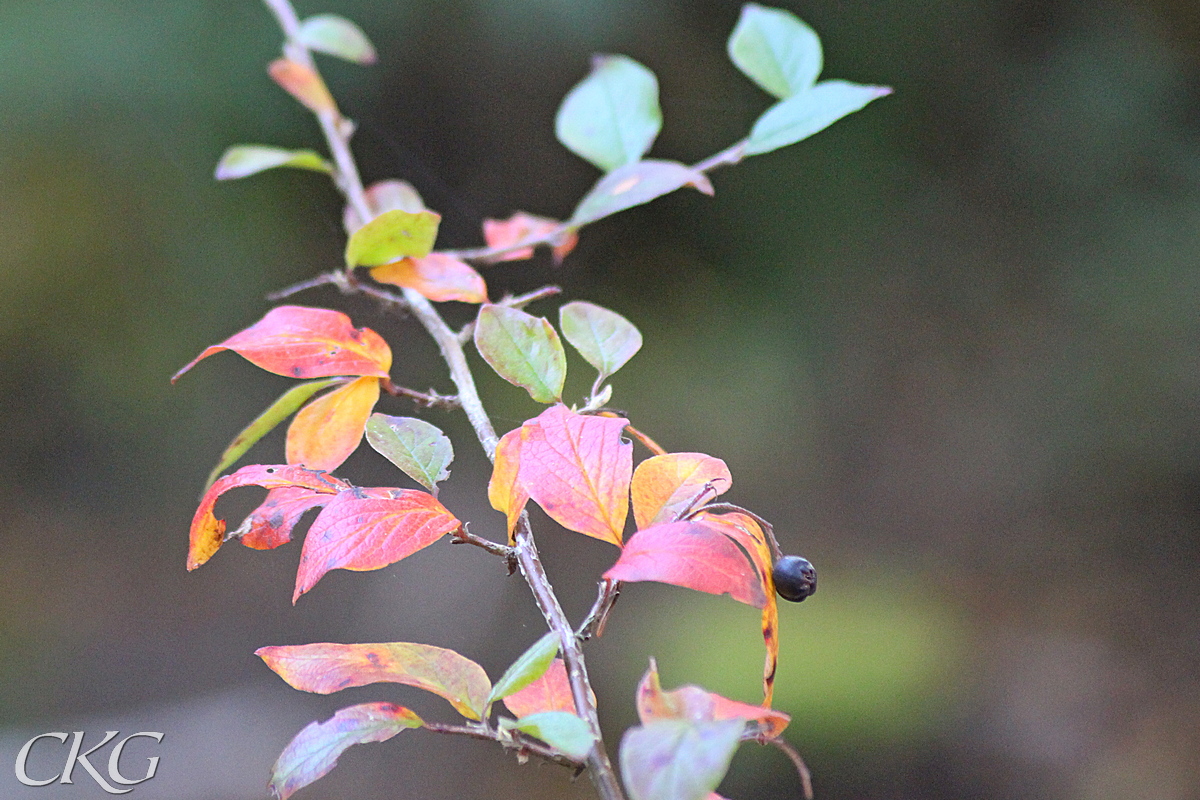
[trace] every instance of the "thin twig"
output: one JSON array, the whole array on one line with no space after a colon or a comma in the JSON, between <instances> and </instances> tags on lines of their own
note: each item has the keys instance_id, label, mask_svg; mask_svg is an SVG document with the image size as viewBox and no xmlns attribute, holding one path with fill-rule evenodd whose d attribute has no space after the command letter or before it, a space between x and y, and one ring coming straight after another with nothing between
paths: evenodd
<instances>
[{"instance_id":1,"label":"thin twig","mask_svg":"<svg viewBox=\"0 0 1200 800\"><path fill-rule=\"evenodd\" d=\"M788 756L796 768L802 784L805 800L813 800L814 795L811 780L811 774L799 752L786 741L779 737L759 740L765 744L769 744L778 748Z\"/></svg>"},{"instance_id":2,"label":"thin twig","mask_svg":"<svg viewBox=\"0 0 1200 800\"><path fill-rule=\"evenodd\" d=\"M498 742L508 749L518 750L518 757L532 755L547 761L577 770L581 769L584 764L537 741L523 735L518 731L502 733L496 730L479 726L467 726L430 722L425 722L422 727L434 733L453 735L459 735L482 740Z\"/></svg>"},{"instance_id":3,"label":"thin twig","mask_svg":"<svg viewBox=\"0 0 1200 800\"><path fill-rule=\"evenodd\" d=\"M471 534L464 525L451 533L454 543L470 544L479 547L487 552L505 559L508 566L508 571L510 575L517 569L516 557L514 548Z\"/></svg>"},{"instance_id":4,"label":"thin twig","mask_svg":"<svg viewBox=\"0 0 1200 800\"><path fill-rule=\"evenodd\" d=\"M585 641L594 637L598 638L602 636L610 613L620 595L623 582L603 579L598 583L598 597L577 630L576 637Z\"/></svg>"},{"instance_id":5,"label":"thin twig","mask_svg":"<svg viewBox=\"0 0 1200 800\"><path fill-rule=\"evenodd\" d=\"M395 384L389 379L383 379L381 383L381 388L392 396L407 397L423 407L430 408L457 409L462 407L457 395L443 395L431 389L427 393L421 392Z\"/></svg>"}]
</instances>

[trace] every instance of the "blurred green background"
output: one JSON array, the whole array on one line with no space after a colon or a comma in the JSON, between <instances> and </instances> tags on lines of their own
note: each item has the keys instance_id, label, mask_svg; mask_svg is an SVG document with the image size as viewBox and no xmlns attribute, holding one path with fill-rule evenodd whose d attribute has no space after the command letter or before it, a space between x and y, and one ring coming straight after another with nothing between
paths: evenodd
<instances>
[{"instance_id":1,"label":"blurred green background","mask_svg":"<svg viewBox=\"0 0 1200 800\"><path fill-rule=\"evenodd\" d=\"M809 761L819 798L1182 799L1200 797L1200 75L1200 11L1179 0L787 3L823 36L827 76L894 86L897 91L802 144L714 173L715 199L682 192L591 227L560 269L543 257L486 271L494 296L547 284L623 312L646 333L646 347L615 380L615 404L668 449L705 451L726 459L736 480L729 498L773 520L786 549L810 557L822 576L814 599L784 608L777 706L795 717L787 736ZM288 601L298 547L262 553L230 546L197 573L185 573L186 531L203 479L230 437L289 384L228 354L204 363L173 388L166 379L200 350L257 320L269 307L264 294L338 264L342 243L338 198L321 176L285 170L218 186L211 171L227 144L319 145L315 124L264 75L280 41L267 10L253 0L5 0L0 5L0 464L0 758L43 731L163 730L160 771L134 798L262 799L269 765L298 728L352 702L388 698L449 721L443 701L401 687L371 687L324 698L292 692L251 654L257 646L325 641L421 641L459 649L497 674L542 632L525 587L482 553L441 544L380 573L332 573L293 609ZM476 246L482 219L522 211L564 217L597 175L553 140L553 110L596 52L624 52L656 71L666 122L652 155L694 162L740 138L769 100L729 64L723 49L740 4L714 0L343 0L300 13L341 12L361 23L381 52L372 69L321 61L345 112L360 124L355 146L366 178L405 177L445 216L439 246ZM646 583L629 588L589 656L613 742L633 717L633 687L653 654L669 688L689 681L753 702L762 661L756 611L724 599ZM551 766L523 766L488 745L416 734L352 751L302 798L591 797L591 787ZM450 391L443 367L415 327L364 301L317 289L297 302L340 307L393 341L398 383ZM424 415L454 436L458 457L442 500L479 533L499 538L502 519L486 506L484 461L460 418L438 411ZM549 571L574 619L586 609L612 548L538 523ZM745 746L721 792L739 800L798 795L798 782L779 753ZM500 430L538 412L524 394L494 378L483 386ZM25 789L0 765L3 797L106 797L85 775L73 785ZM396 482L380 457L360 451L342 471L359 485ZM272 464L283 452L276 435L248 456ZM50 746L31 772L60 770ZM407 415L412 405L385 399L381 411ZM574 360L576 393L591 380Z\"/></svg>"}]
</instances>

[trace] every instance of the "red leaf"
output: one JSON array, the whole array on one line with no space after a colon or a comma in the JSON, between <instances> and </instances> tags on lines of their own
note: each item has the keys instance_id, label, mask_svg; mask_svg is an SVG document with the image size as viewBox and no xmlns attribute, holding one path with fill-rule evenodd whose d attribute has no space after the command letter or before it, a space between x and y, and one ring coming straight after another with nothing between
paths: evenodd
<instances>
[{"instance_id":1,"label":"red leaf","mask_svg":"<svg viewBox=\"0 0 1200 800\"><path fill-rule=\"evenodd\" d=\"M398 642L394 643L360 643L354 644L320 643L296 646L274 646L261 648L255 652L274 671L296 689L326 695L347 688L383 682L396 683L413 686L443 697L469 719L479 719L486 705L491 686L483 667L452 650L416 643Z\"/></svg>"},{"instance_id":2,"label":"red leaf","mask_svg":"<svg viewBox=\"0 0 1200 800\"><path fill-rule=\"evenodd\" d=\"M640 530L654 524L676 521L676 516L698 502L708 502L731 488L732 479L727 467L721 459L698 453L673 453L649 458L640 463L632 478L631 493L636 524Z\"/></svg>"},{"instance_id":3,"label":"red leaf","mask_svg":"<svg viewBox=\"0 0 1200 800\"><path fill-rule=\"evenodd\" d=\"M172 378L173 382L204 358L223 350L233 350L261 368L287 377L310 378L353 375L387 377L393 359L388 345L378 334L367 328L355 329L347 315L337 311L296 306L281 306L270 311L259 322L224 341L206 349Z\"/></svg>"},{"instance_id":4,"label":"red leaf","mask_svg":"<svg viewBox=\"0 0 1200 800\"><path fill-rule=\"evenodd\" d=\"M309 590L331 569L339 568L360 571L379 569L394 563L433 543L442 536L458 528L462 524L431 495L423 491L400 489L350 489L340 493L323 510L311 526L303 546L293 600Z\"/></svg>"},{"instance_id":5,"label":"red leaf","mask_svg":"<svg viewBox=\"0 0 1200 800\"><path fill-rule=\"evenodd\" d=\"M285 487L270 490L263 503L248 515L238 530L233 532L230 536L239 536L243 545L258 550L272 549L290 541L292 530L306 511L327 504L335 496L328 493L319 493L303 487Z\"/></svg>"},{"instance_id":6,"label":"red leaf","mask_svg":"<svg viewBox=\"0 0 1200 800\"><path fill-rule=\"evenodd\" d=\"M556 657L547 672L528 686L504 698L502 702L518 718L537 713L548 711L563 711L576 714L576 708L563 660Z\"/></svg>"},{"instance_id":7,"label":"red leaf","mask_svg":"<svg viewBox=\"0 0 1200 800\"><path fill-rule=\"evenodd\" d=\"M496 449L493 472L488 485L488 495L490 503L494 509L506 514L509 543L514 544L514 533L519 518L527 503L529 496L518 480L522 427L507 433L500 439Z\"/></svg>"},{"instance_id":8,"label":"red leaf","mask_svg":"<svg viewBox=\"0 0 1200 800\"><path fill-rule=\"evenodd\" d=\"M780 735L790 722L790 716L765 706L758 706L729 699L694 685L687 685L668 692L662 690L656 665L652 658L650 667L639 683L636 696L639 717L643 724L656 719L681 719L698 722L732 719L740 719L758 723L761 732L772 738Z\"/></svg>"},{"instance_id":9,"label":"red leaf","mask_svg":"<svg viewBox=\"0 0 1200 800\"><path fill-rule=\"evenodd\" d=\"M318 114L336 109L336 103L322 79L315 71L308 67L287 59L278 59L269 65L268 72L272 79L308 109Z\"/></svg>"},{"instance_id":10,"label":"red leaf","mask_svg":"<svg viewBox=\"0 0 1200 800\"><path fill-rule=\"evenodd\" d=\"M379 397L380 391L379 379L375 377L361 377L311 402L297 413L288 430L286 444L286 458L289 463L303 465L311 469L332 470L340 466L359 445L362 439L366 423Z\"/></svg>"},{"instance_id":11,"label":"red leaf","mask_svg":"<svg viewBox=\"0 0 1200 800\"><path fill-rule=\"evenodd\" d=\"M559 221L522 212L516 212L507 220L499 220L485 219L483 225L484 237L489 248L503 248L529 239L540 238L563 227ZM562 231L549 242L553 245L553 253L556 263L560 263L575 246L579 238L574 230L567 229ZM529 259L533 254L533 245L506 253L500 257L500 261Z\"/></svg>"},{"instance_id":12,"label":"red leaf","mask_svg":"<svg viewBox=\"0 0 1200 800\"><path fill-rule=\"evenodd\" d=\"M561 405L556 405L524 424L520 455L519 480L532 498L554 519L567 528L620 546L629 503L628 495L632 469L632 444L622 439L621 433L627 423L624 419L577 414Z\"/></svg>"},{"instance_id":13,"label":"red leaf","mask_svg":"<svg viewBox=\"0 0 1200 800\"><path fill-rule=\"evenodd\" d=\"M187 565L188 571L193 570L208 560L222 544L226 527L225 521L216 518L213 509L218 498L229 489L245 486L261 486L268 489L291 487L302 487L321 494L334 494L343 489L349 488L347 484L325 473L287 465L249 465L216 481L204 495L192 521Z\"/></svg>"},{"instance_id":14,"label":"red leaf","mask_svg":"<svg viewBox=\"0 0 1200 800\"><path fill-rule=\"evenodd\" d=\"M676 522L655 525L640 531L630 538L616 564L602 576L610 580L635 581L657 581L714 594L730 594L734 599L761 609L766 602L761 579L753 565L734 541L713 527L699 522Z\"/></svg>"},{"instance_id":15,"label":"red leaf","mask_svg":"<svg viewBox=\"0 0 1200 800\"><path fill-rule=\"evenodd\" d=\"M463 261L441 253L432 253L422 258L408 258L375 267L369 272L375 281L413 289L432 301L459 301L469 303L482 303L487 301L487 288L484 279L473 268Z\"/></svg>"}]
</instances>

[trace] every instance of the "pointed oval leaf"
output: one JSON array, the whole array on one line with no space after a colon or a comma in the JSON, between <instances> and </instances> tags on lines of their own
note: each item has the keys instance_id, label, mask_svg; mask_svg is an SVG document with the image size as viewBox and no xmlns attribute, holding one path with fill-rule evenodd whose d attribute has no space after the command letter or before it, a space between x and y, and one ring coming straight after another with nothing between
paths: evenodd
<instances>
[{"instance_id":1,"label":"pointed oval leaf","mask_svg":"<svg viewBox=\"0 0 1200 800\"><path fill-rule=\"evenodd\" d=\"M268 68L269 75L276 83L312 112L320 114L336 111L336 103L319 74L309 67L284 58L271 62Z\"/></svg>"},{"instance_id":2,"label":"pointed oval leaf","mask_svg":"<svg viewBox=\"0 0 1200 800\"><path fill-rule=\"evenodd\" d=\"M361 29L349 20L335 14L319 14L306 19L301 23L298 33L298 40L308 48L360 64L374 64L377 58L375 49Z\"/></svg>"},{"instance_id":3,"label":"pointed oval leaf","mask_svg":"<svg viewBox=\"0 0 1200 800\"><path fill-rule=\"evenodd\" d=\"M518 480L519 474L520 452L522 428L517 428L501 437L496 449L493 470L488 487L488 495L491 506L506 515L509 545L515 544L514 536L516 525L530 497Z\"/></svg>"},{"instance_id":4,"label":"pointed oval leaf","mask_svg":"<svg viewBox=\"0 0 1200 800\"><path fill-rule=\"evenodd\" d=\"M596 740L587 723L576 714L564 711L545 711L528 715L515 721L504 718L500 719L500 726L505 729L521 731L537 738L559 751L578 761L582 761L592 749Z\"/></svg>"},{"instance_id":5,"label":"pointed oval leaf","mask_svg":"<svg viewBox=\"0 0 1200 800\"><path fill-rule=\"evenodd\" d=\"M392 355L387 343L370 328L355 329L348 316L334 310L291 306L280 306L270 311L257 323L217 345L210 346L173 376L172 383L204 358L221 351L232 350L259 367L276 374L297 378L315 378L337 376L369 376L387 377L392 361Z\"/></svg>"},{"instance_id":6,"label":"pointed oval leaf","mask_svg":"<svg viewBox=\"0 0 1200 800\"><path fill-rule=\"evenodd\" d=\"M577 414L560 405L555 405L524 425L521 446L519 480L530 496L556 521L568 529L621 546L624 526L628 511L628 496L632 465L632 444L621 437L626 423L624 419Z\"/></svg>"},{"instance_id":7,"label":"pointed oval leaf","mask_svg":"<svg viewBox=\"0 0 1200 800\"><path fill-rule=\"evenodd\" d=\"M633 475L631 493L636 524L639 530L660 523L674 522L680 514L697 504L709 501L731 489L732 479L726 464L720 459L700 453L674 453L650 457L639 464Z\"/></svg>"},{"instance_id":8,"label":"pointed oval leaf","mask_svg":"<svg viewBox=\"0 0 1200 800\"><path fill-rule=\"evenodd\" d=\"M292 530L307 511L327 504L334 495L300 487L291 486L271 489L262 503L248 515L238 529L229 534L229 538L239 538L243 545L258 550L273 549L290 541Z\"/></svg>"},{"instance_id":9,"label":"pointed oval leaf","mask_svg":"<svg viewBox=\"0 0 1200 800\"><path fill-rule=\"evenodd\" d=\"M621 315L597 305L582 301L576 301L560 306L560 325L564 336L600 374L601 380L613 374L625 364L642 347L642 336L636 327Z\"/></svg>"},{"instance_id":10,"label":"pointed oval leaf","mask_svg":"<svg viewBox=\"0 0 1200 800\"><path fill-rule=\"evenodd\" d=\"M287 167L304 169L331 174L332 166L316 152L308 149L285 149L276 147L259 145L236 145L228 148L219 161L215 171L215 179L220 180L238 179L277 167Z\"/></svg>"},{"instance_id":11,"label":"pointed oval leaf","mask_svg":"<svg viewBox=\"0 0 1200 800\"><path fill-rule=\"evenodd\" d=\"M426 209L424 202L415 188L409 183L402 180L389 179L373 183L364 190L364 197L373 217L390 210L399 210L414 214L418 214ZM360 218L353 205L348 203L344 208L343 221L347 235L351 234L367 221Z\"/></svg>"},{"instance_id":12,"label":"pointed oval leaf","mask_svg":"<svg viewBox=\"0 0 1200 800\"><path fill-rule=\"evenodd\" d=\"M437 213L426 210L415 213L394 209L380 214L350 235L345 250L345 260L349 267L382 265L407 257L421 258L431 253L441 218Z\"/></svg>"},{"instance_id":13,"label":"pointed oval leaf","mask_svg":"<svg viewBox=\"0 0 1200 800\"><path fill-rule=\"evenodd\" d=\"M440 253L432 253L422 258L406 258L371 269L371 276L375 281L413 289L434 302L456 301L470 303L482 303L487 301L487 288L484 279L468 264L456 258Z\"/></svg>"},{"instance_id":14,"label":"pointed oval leaf","mask_svg":"<svg viewBox=\"0 0 1200 800\"><path fill-rule=\"evenodd\" d=\"M675 522L655 525L640 531L630 538L615 565L603 574L604 579L628 581L657 581L713 594L729 594L733 599L761 609L766 601L761 578L748 558L730 538L710 526L695 522Z\"/></svg>"},{"instance_id":15,"label":"pointed oval leaf","mask_svg":"<svg viewBox=\"0 0 1200 800\"><path fill-rule=\"evenodd\" d=\"M575 232L564 227L564 223L551 219L522 212L516 212L507 220L485 219L483 223L484 238L489 248L505 248L528 240L551 244L556 263L561 263L562 259L573 249L578 239ZM529 258L533 255L534 249L532 245L513 250L500 257L498 261L520 260Z\"/></svg>"},{"instance_id":16,"label":"pointed oval leaf","mask_svg":"<svg viewBox=\"0 0 1200 800\"><path fill-rule=\"evenodd\" d=\"M662 117L659 106L657 81L652 72L634 60L619 54L594 57L591 73L567 94L556 115L555 130L558 140L570 150L606 172L638 160L649 150L661 127Z\"/></svg>"},{"instance_id":17,"label":"pointed oval leaf","mask_svg":"<svg viewBox=\"0 0 1200 800\"><path fill-rule=\"evenodd\" d=\"M790 12L748 3L743 6L741 14L727 45L728 54L739 70L766 91L782 100L814 86L822 68L822 51L819 37L811 28Z\"/></svg>"},{"instance_id":18,"label":"pointed oval leaf","mask_svg":"<svg viewBox=\"0 0 1200 800\"><path fill-rule=\"evenodd\" d=\"M887 87L862 85L836 80L821 82L812 88L781 101L772 106L755 122L745 146L746 155L762 154L798 142L822 130L843 117L861 109L873 100L890 94L892 90Z\"/></svg>"},{"instance_id":19,"label":"pointed oval leaf","mask_svg":"<svg viewBox=\"0 0 1200 800\"><path fill-rule=\"evenodd\" d=\"M622 775L631 800L704 800L719 784L727 771L745 725L742 720L726 720L700 723L669 719L655 721L626 731L620 746L620 760Z\"/></svg>"},{"instance_id":20,"label":"pointed oval leaf","mask_svg":"<svg viewBox=\"0 0 1200 800\"><path fill-rule=\"evenodd\" d=\"M347 484L325 473L313 471L300 467L284 465L250 465L217 480L207 491L201 500L190 527L187 569L191 571L206 562L223 543L226 526L225 521L215 517L213 510L219 497L230 489L246 486L259 486L269 489L288 487L303 487L319 493L334 494L343 489L349 488Z\"/></svg>"},{"instance_id":21,"label":"pointed oval leaf","mask_svg":"<svg viewBox=\"0 0 1200 800\"><path fill-rule=\"evenodd\" d=\"M453 461L453 449L449 438L437 427L421 419L386 415L375 412L366 423L366 438L372 447L407 475L436 494L437 483L449 477L448 465Z\"/></svg>"},{"instance_id":22,"label":"pointed oval leaf","mask_svg":"<svg viewBox=\"0 0 1200 800\"><path fill-rule=\"evenodd\" d=\"M678 162L658 160L644 160L624 165L602 177L598 182L580 202L570 220L571 225L578 227L652 200L686 186L691 186L708 195L714 194L711 183L705 174Z\"/></svg>"},{"instance_id":23,"label":"pointed oval leaf","mask_svg":"<svg viewBox=\"0 0 1200 800\"><path fill-rule=\"evenodd\" d=\"M693 685L686 685L665 693L662 689L655 662L652 658L650 667L639 683L636 696L639 718L643 724L659 719L681 719L697 722L731 719L740 719L756 725L759 732L769 737L779 736L790 722L790 716L765 706L758 706L732 700Z\"/></svg>"},{"instance_id":24,"label":"pointed oval leaf","mask_svg":"<svg viewBox=\"0 0 1200 800\"><path fill-rule=\"evenodd\" d=\"M460 527L461 523L430 494L418 490L386 489L374 491L351 489L342 492L329 503L313 523L303 545L293 600L309 590L331 569L339 568L360 571L379 569L399 561L428 546L446 534Z\"/></svg>"},{"instance_id":25,"label":"pointed oval leaf","mask_svg":"<svg viewBox=\"0 0 1200 800\"><path fill-rule=\"evenodd\" d=\"M409 709L389 703L378 702L352 706L341 710L324 723L314 722L305 727L288 745L274 764L269 787L275 797L285 800L298 790L312 783L330 772L336 765L338 757L347 749L355 744L386 741L405 729L423 727L423 720Z\"/></svg>"},{"instance_id":26,"label":"pointed oval leaf","mask_svg":"<svg viewBox=\"0 0 1200 800\"><path fill-rule=\"evenodd\" d=\"M360 444L368 417L379 398L380 390L379 378L374 377L361 377L311 402L296 415L289 427L286 442L286 458L289 463L303 465L311 469L331 471L341 465Z\"/></svg>"},{"instance_id":27,"label":"pointed oval leaf","mask_svg":"<svg viewBox=\"0 0 1200 800\"><path fill-rule=\"evenodd\" d=\"M264 436L295 411L317 392L332 385L343 383L344 379L334 378L301 383L287 391L236 436L223 453L219 461L210 474L205 485L206 491L224 470L233 464Z\"/></svg>"},{"instance_id":28,"label":"pointed oval leaf","mask_svg":"<svg viewBox=\"0 0 1200 800\"><path fill-rule=\"evenodd\" d=\"M480 309L474 333L476 347L487 363L504 379L527 390L535 402L552 403L560 399L565 378L566 366L565 352L557 333L549 322L543 318L533 316L518 309L488 304Z\"/></svg>"},{"instance_id":29,"label":"pointed oval leaf","mask_svg":"<svg viewBox=\"0 0 1200 800\"><path fill-rule=\"evenodd\" d=\"M561 658L555 658L542 676L518 691L503 698L504 705L518 718L545 711L559 711L574 713L576 709L564 662Z\"/></svg>"},{"instance_id":30,"label":"pointed oval leaf","mask_svg":"<svg viewBox=\"0 0 1200 800\"><path fill-rule=\"evenodd\" d=\"M395 643L318 643L295 646L273 646L261 648L255 652L269 667L295 689L320 694L329 694L347 688L385 682L412 686L442 696L460 713L471 719L479 719L486 705L491 685L484 670L475 662L452 650L424 644L399 642Z\"/></svg>"},{"instance_id":31,"label":"pointed oval leaf","mask_svg":"<svg viewBox=\"0 0 1200 800\"><path fill-rule=\"evenodd\" d=\"M532 645L510 666L496 683L488 699L489 703L509 696L523 689L544 675L556 657L560 644L558 635L550 630Z\"/></svg>"}]
</instances>

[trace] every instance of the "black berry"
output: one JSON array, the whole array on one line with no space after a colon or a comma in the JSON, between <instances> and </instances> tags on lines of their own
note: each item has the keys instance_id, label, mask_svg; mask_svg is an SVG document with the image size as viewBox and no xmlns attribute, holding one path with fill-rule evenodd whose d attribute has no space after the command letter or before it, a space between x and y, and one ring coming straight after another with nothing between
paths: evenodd
<instances>
[{"instance_id":1,"label":"black berry","mask_svg":"<svg viewBox=\"0 0 1200 800\"><path fill-rule=\"evenodd\" d=\"M780 596L789 601L800 602L807 598L815 593L817 584L817 578L815 569L807 559L797 556L784 556L775 563L772 574L776 590Z\"/></svg>"}]
</instances>

